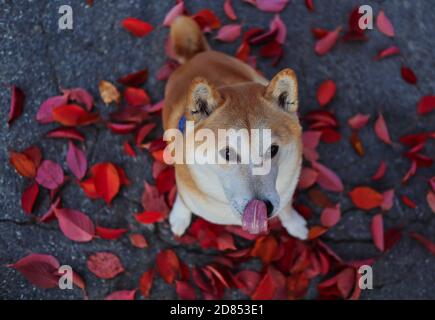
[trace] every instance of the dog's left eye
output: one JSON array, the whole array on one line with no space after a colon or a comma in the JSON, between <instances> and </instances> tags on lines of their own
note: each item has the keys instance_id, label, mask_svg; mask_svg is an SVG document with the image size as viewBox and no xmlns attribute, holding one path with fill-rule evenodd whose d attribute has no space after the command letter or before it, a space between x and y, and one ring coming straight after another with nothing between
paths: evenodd
<instances>
[{"instance_id":1,"label":"dog's left eye","mask_svg":"<svg viewBox=\"0 0 435 320\"><path fill-rule=\"evenodd\" d=\"M271 148L271 158L274 158L278 152L279 150L279 146L275 145L272 145Z\"/></svg>"}]
</instances>

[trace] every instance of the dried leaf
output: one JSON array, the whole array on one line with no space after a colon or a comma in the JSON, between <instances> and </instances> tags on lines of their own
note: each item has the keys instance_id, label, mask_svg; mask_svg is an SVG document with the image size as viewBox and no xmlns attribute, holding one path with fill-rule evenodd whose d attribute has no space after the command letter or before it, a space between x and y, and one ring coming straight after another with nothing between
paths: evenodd
<instances>
[{"instance_id":1,"label":"dried leaf","mask_svg":"<svg viewBox=\"0 0 435 320\"><path fill-rule=\"evenodd\" d=\"M435 255L435 243L430 240L427 238L415 232L408 233L411 238L419 242L430 252L434 255Z\"/></svg>"},{"instance_id":2,"label":"dried leaf","mask_svg":"<svg viewBox=\"0 0 435 320\"><path fill-rule=\"evenodd\" d=\"M183 300L195 300L196 298L196 294L194 289L188 282L182 281L177 281L175 282L176 286L176 292L179 298Z\"/></svg>"},{"instance_id":3,"label":"dried leaf","mask_svg":"<svg viewBox=\"0 0 435 320\"><path fill-rule=\"evenodd\" d=\"M150 103L150 99L148 95L145 91L144 89L140 88L131 87L127 87L124 92L124 97L129 106L136 107L144 106Z\"/></svg>"},{"instance_id":4,"label":"dried leaf","mask_svg":"<svg viewBox=\"0 0 435 320\"><path fill-rule=\"evenodd\" d=\"M426 197L427 202L433 213L435 213L435 192L431 191L429 191Z\"/></svg>"},{"instance_id":5,"label":"dried leaf","mask_svg":"<svg viewBox=\"0 0 435 320\"><path fill-rule=\"evenodd\" d=\"M365 115L361 114L358 114L348 120L348 124L352 129L359 130L366 126L370 118L370 116L369 114Z\"/></svg>"},{"instance_id":6,"label":"dried leaf","mask_svg":"<svg viewBox=\"0 0 435 320\"><path fill-rule=\"evenodd\" d=\"M417 109L417 113L422 116L427 114L430 113L435 110L435 96L426 96L422 97L418 104Z\"/></svg>"},{"instance_id":7,"label":"dried leaf","mask_svg":"<svg viewBox=\"0 0 435 320\"><path fill-rule=\"evenodd\" d=\"M113 292L104 298L104 300L135 300L135 296L137 289L132 289L134 290L122 290Z\"/></svg>"},{"instance_id":8,"label":"dried leaf","mask_svg":"<svg viewBox=\"0 0 435 320\"><path fill-rule=\"evenodd\" d=\"M10 163L21 176L29 178L32 178L36 176L36 172L37 168L36 168L35 164L30 157L23 153L13 152L13 151L9 153L9 161Z\"/></svg>"},{"instance_id":9,"label":"dried leaf","mask_svg":"<svg viewBox=\"0 0 435 320\"><path fill-rule=\"evenodd\" d=\"M385 143L391 145L392 143L390 138L388 129L386 123L382 114L379 114L377 121L376 119L375 128L375 132L378 138Z\"/></svg>"},{"instance_id":10,"label":"dried leaf","mask_svg":"<svg viewBox=\"0 0 435 320\"><path fill-rule=\"evenodd\" d=\"M134 234L130 234L129 236L130 242L134 247L142 249L148 247L148 243L144 236L142 234L136 233Z\"/></svg>"},{"instance_id":11,"label":"dried leaf","mask_svg":"<svg viewBox=\"0 0 435 320\"><path fill-rule=\"evenodd\" d=\"M167 250L160 251L157 256L156 261L157 270L160 275L166 283L171 284L174 282L177 277L179 277L180 271L180 263L178 257L172 249L165 249Z\"/></svg>"},{"instance_id":12,"label":"dried leaf","mask_svg":"<svg viewBox=\"0 0 435 320\"><path fill-rule=\"evenodd\" d=\"M90 93L86 90L82 88L74 88L72 89L64 89L61 91L65 94L64 95L68 97L68 99L76 102L85 106L88 111L92 110L94 102L93 98Z\"/></svg>"},{"instance_id":13,"label":"dried leaf","mask_svg":"<svg viewBox=\"0 0 435 320\"><path fill-rule=\"evenodd\" d=\"M67 95L64 95L60 96L56 96L49 98L42 103L40 107L36 116L36 120L41 123L44 124L50 123L54 121L52 113L53 109L63 105L66 105L68 101L68 97Z\"/></svg>"},{"instance_id":14,"label":"dried leaf","mask_svg":"<svg viewBox=\"0 0 435 320\"><path fill-rule=\"evenodd\" d=\"M133 87L137 87L141 85L147 80L148 76L148 71L147 69L143 69L133 73L123 76L117 80L117 82L126 86Z\"/></svg>"},{"instance_id":15,"label":"dried leaf","mask_svg":"<svg viewBox=\"0 0 435 320\"><path fill-rule=\"evenodd\" d=\"M215 38L216 39L225 42L231 42L235 41L239 36L240 38L241 30L241 25L237 24L230 24L222 27L219 31Z\"/></svg>"},{"instance_id":16,"label":"dried leaf","mask_svg":"<svg viewBox=\"0 0 435 320\"><path fill-rule=\"evenodd\" d=\"M232 4L232 0L225 0L224 5L224 11L228 18L232 20L237 20L237 16L233 8Z\"/></svg>"},{"instance_id":17,"label":"dried leaf","mask_svg":"<svg viewBox=\"0 0 435 320\"><path fill-rule=\"evenodd\" d=\"M121 96L118 90L112 83L108 81L102 80L99 84L99 90L101 98L106 105L108 105L114 102L119 105L121 98Z\"/></svg>"},{"instance_id":18,"label":"dried leaf","mask_svg":"<svg viewBox=\"0 0 435 320\"><path fill-rule=\"evenodd\" d=\"M380 51L375 58L378 61L388 57L400 54L400 49L396 46L394 45Z\"/></svg>"},{"instance_id":19,"label":"dried leaf","mask_svg":"<svg viewBox=\"0 0 435 320\"><path fill-rule=\"evenodd\" d=\"M107 228L99 226L96 226L95 231L96 235L103 239L108 240L116 240L118 239L128 231L128 229L123 228L117 229Z\"/></svg>"},{"instance_id":20,"label":"dried leaf","mask_svg":"<svg viewBox=\"0 0 435 320\"><path fill-rule=\"evenodd\" d=\"M154 268L153 270L152 268L147 271L143 273L140 279L139 284L139 288L144 298L148 298L150 293L151 288L153 283L154 273Z\"/></svg>"},{"instance_id":21,"label":"dried leaf","mask_svg":"<svg viewBox=\"0 0 435 320\"><path fill-rule=\"evenodd\" d=\"M328 34L323 37L316 42L315 47L315 52L319 55L324 55L330 51L335 45L339 37L342 28L340 27L339 27L333 31L329 31Z\"/></svg>"},{"instance_id":22,"label":"dried leaf","mask_svg":"<svg viewBox=\"0 0 435 320\"><path fill-rule=\"evenodd\" d=\"M317 162L313 161L312 164L313 168L318 171L319 175L318 176L317 182L320 186L326 190L334 192L341 192L345 189L344 188L340 178L330 169L323 165Z\"/></svg>"},{"instance_id":23,"label":"dried leaf","mask_svg":"<svg viewBox=\"0 0 435 320\"><path fill-rule=\"evenodd\" d=\"M21 204L23 209L26 213L30 214L33 212L33 208L39 193L39 188L38 184L34 182L30 186L25 189L22 195L21 200Z\"/></svg>"},{"instance_id":24,"label":"dried leaf","mask_svg":"<svg viewBox=\"0 0 435 320\"><path fill-rule=\"evenodd\" d=\"M110 204L113 198L116 196L120 189L121 181L117 168L111 163L105 162L94 166L93 168L95 188L96 193L105 200L107 204Z\"/></svg>"},{"instance_id":25,"label":"dried leaf","mask_svg":"<svg viewBox=\"0 0 435 320\"><path fill-rule=\"evenodd\" d=\"M387 166L385 162L386 161L381 161L381 162L376 172L372 177L372 180L376 181L382 179L384 176L386 172Z\"/></svg>"},{"instance_id":26,"label":"dried leaf","mask_svg":"<svg viewBox=\"0 0 435 320\"><path fill-rule=\"evenodd\" d=\"M339 221L341 217L341 213L340 206L338 203L334 208L327 208L323 210L321 216L320 220L323 226L330 228L337 224Z\"/></svg>"},{"instance_id":27,"label":"dried leaf","mask_svg":"<svg viewBox=\"0 0 435 320\"><path fill-rule=\"evenodd\" d=\"M183 0L179 2L166 14L163 24L164 26L169 27L175 19L179 16L183 14L184 10L184 2Z\"/></svg>"},{"instance_id":28,"label":"dried leaf","mask_svg":"<svg viewBox=\"0 0 435 320\"><path fill-rule=\"evenodd\" d=\"M78 130L74 128L65 128L61 127L52 130L47 133L46 137L60 139L58 138L66 139L70 139L77 140L83 142L85 141L85 137Z\"/></svg>"}]
</instances>

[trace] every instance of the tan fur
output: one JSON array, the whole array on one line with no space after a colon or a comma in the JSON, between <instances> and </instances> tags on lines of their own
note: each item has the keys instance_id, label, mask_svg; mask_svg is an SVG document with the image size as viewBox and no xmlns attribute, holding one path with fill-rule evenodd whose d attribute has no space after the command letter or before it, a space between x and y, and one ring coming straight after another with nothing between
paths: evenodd
<instances>
[{"instance_id":1,"label":"tan fur","mask_svg":"<svg viewBox=\"0 0 435 320\"><path fill-rule=\"evenodd\" d=\"M280 86L293 85L291 95L297 97L297 87L296 76L292 70L286 69L279 73L270 83L253 69L239 60L219 52L210 50L199 28L192 19L185 17L179 17L171 27L171 40L179 61L183 63L171 76L166 86L165 93L165 105L163 111L163 121L164 129L177 128L180 117L184 115L186 119L196 121L195 129L207 128L217 132L218 129L243 128L249 129L263 127L270 128L274 136L284 145L293 144L295 149L291 154L293 158L289 159L298 169L294 172L281 172L277 182L278 192L285 193L281 196L289 202L298 179L302 159L301 128L296 113L297 101L287 101L288 110L284 110L278 106L279 98L276 93L280 91ZM225 199L217 188L212 196L207 190L212 187L204 185L204 178L202 173L195 172L192 166L180 164L175 166L177 186L179 195L186 206L190 208L198 203L204 208L209 204L210 211L214 214L220 215L218 208L228 208ZM206 90L210 90L209 102L214 109L210 116L200 120L191 114L191 107L196 94L201 94ZM206 177L207 182L213 183L212 177ZM239 224L238 221L230 219L229 223ZM287 168L287 164L283 164L282 168ZM286 194L286 187L291 194ZM282 202L283 207L287 204Z\"/></svg>"}]
</instances>

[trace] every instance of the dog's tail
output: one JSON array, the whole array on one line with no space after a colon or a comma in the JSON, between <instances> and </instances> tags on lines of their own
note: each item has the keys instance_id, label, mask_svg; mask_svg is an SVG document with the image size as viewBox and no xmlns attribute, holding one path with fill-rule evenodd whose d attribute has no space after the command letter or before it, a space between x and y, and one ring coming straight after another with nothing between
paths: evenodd
<instances>
[{"instance_id":1,"label":"dog's tail","mask_svg":"<svg viewBox=\"0 0 435 320\"><path fill-rule=\"evenodd\" d=\"M184 63L190 59L195 55L199 53L204 51L209 50L209 46L198 24L192 18L185 16L180 16L171 24L170 35L171 44L179 62Z\"/></svg>"}]
</instances>

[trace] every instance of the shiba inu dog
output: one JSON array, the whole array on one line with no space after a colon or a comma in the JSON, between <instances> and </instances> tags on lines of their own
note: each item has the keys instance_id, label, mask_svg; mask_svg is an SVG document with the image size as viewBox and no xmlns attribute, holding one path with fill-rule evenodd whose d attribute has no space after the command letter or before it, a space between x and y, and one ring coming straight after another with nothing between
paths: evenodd
<instances>
[{"instance_id":1,"label":"shiba inu dog","mask_svg":"<svg viewBox=\"0 0 435 320\"><path fill-rule=\"evenodd\" d=\"M259 233L267 230L268 219L278 216L282 224L292 236L302 239L307 239L306 221L292 208L292 198L300 175L302 159L301 127L297 115L298 102L297 81L295 73L290 69L284 69L269 81L260 75L252 68L236 58L211 50L199 27L193 19L183 16L176 19L171 25L170 38L173 49L181 65L171 76L166 85L163 118L164 130L180 128L180 118L195 123L195 129L208 129L216 133L221 129L270 129L271 135L270 144L257 146L250 137L240 138L252 148L260 151L261 161L268 164L270 169L266 174L254 175L252 163L238 164L241 155L237 147L228 142L222 149L216 150L216 154L225 160L223 164L175 164L176 181L178 194L169 217L171 228L175 235L182 235L190 224L193 213L213 223L219 224L240 225L250 233ZM188 133L184 133L184 139L189 138ZM191 149L197 147L196 143Z\"/></svg>"}]
</instances>

